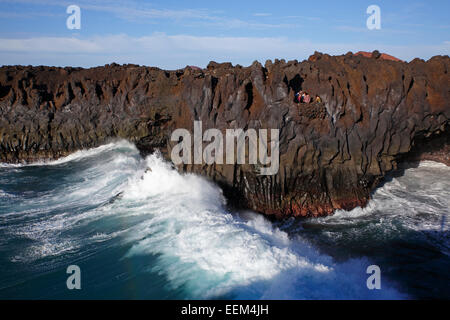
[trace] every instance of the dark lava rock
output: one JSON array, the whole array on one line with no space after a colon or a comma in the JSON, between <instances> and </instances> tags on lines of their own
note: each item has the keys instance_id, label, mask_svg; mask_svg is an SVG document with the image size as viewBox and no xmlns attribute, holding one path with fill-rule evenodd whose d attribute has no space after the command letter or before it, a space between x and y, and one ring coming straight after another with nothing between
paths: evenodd
<instances>
[{"instance_id":1,"label":"dark lava rock","mask_svg":"<svg viewBox=\"0 0 450 320\"><path fill-rule=\"evenodd\" d=\"M181 165L179 171L197 173L209 177L223 187L226 194L243 206L275 217L328 215L337 209L348 209L366 205L371 192L388 172L396 168L399 161L429 159L449 163L449 56L437 56L427 61L416 59L409 63L370 58L350 54L334 57L317 52L305 62L277 60L268 62L263 66L257 62L246 68L225 63L210 63L206 69L188 67L181 70L169 71L133 65L120 66L116 64L91 69L69 68L7 66L0 68L0 162L32 161L43 158L56 158L77 150L97 146L118 137L134 141L144 155L159 149L168 160L175 143L169 140L174 129L185 128L192 132L195 119L203 121L203 129L216 128L223 132L229 128L280 129L280 171L274 176L259 176L254 165ZM323 100L322 104L295 104L294 94L304 89L314 96L318 94Z\"/></svg>"}]
</instances>

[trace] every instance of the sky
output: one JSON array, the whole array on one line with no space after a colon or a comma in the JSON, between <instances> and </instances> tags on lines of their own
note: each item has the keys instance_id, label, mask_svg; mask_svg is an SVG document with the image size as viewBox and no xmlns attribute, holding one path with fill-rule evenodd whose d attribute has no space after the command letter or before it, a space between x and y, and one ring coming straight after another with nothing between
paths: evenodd
<instances>
[{"instance_id":1,"label":"sky","mask_svg":"<svg viewBox=\"0 0 450 320\"><path fill-rule=\"evenodd\" d=\"M0 65L37 65L91 67L112 63L154 66L166 69L176 69L191 65L205 67L210 61L225 62L247 66L257 59L262 63L269 59L303 60L316 51L336 55L351 52L378 50L408 61L418 57L426 60L435 55L450 55L450 0L390 0L351 0L327 0L305 1L261 0L257 1L239 0L214 1L194 0L187 1L161 0L148 1L100 0L0 0ZM369 5L377 5L380 9L381 29L369 30L366 23L371 14L366 13ZM68 29L66 22L71 14L66 12L68 5L76 5L81 9L80 29Z\"/></svg>"}]
</instances>

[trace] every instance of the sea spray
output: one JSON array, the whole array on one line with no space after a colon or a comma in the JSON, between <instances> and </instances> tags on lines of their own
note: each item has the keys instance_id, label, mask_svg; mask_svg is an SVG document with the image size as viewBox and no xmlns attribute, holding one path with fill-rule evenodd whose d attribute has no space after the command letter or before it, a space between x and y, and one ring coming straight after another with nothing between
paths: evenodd
<instances>
[{"instance_id":1,"label":"sea spray","mask_svg":"<svg viewBox=\"0 0 450 320\"><path fill-rule=\"evenodd\" d=\"M67 158L47 163L1 168L0 175L2 186L0 196L0 227L2 252L0 256L0 264L5 271L0 280L0 297L49 297L56 298L67 297L69 293L59 288L59 274L76 261L87 278L80 295L84 298L222 298L245 299L399 299L410 297L401 290L408 287L384 276L381 290L368 290L366 269L376 257L358 254L351 241L361 241L361 234L371 240L373 230L361 220L371 221L374 209L357 209L324 219L272 223L260 215L250 212L231 212L227 210L221 190L212 182L191 174L181 175L168 163L155 154L143 159L132 144L122 141L98 148L80 152ZM348 258L336 257L329 251L328 232L336 240L335 251L348 250ZM353 220L361 230L355 232L354 239L345 237L355 230L351 224ZM46 291L38 285L43 278L53 291ZM389 205L375 197L370 206ZM392 215L384 206L384 221L388 221ZM380 193L393 187L395 180L382 187ZM307 224L320 226L313 233ZM438 197L435 202L445 206L445 200ZM335 230L329 228L333 223L343 228ZM34 185L26 185L21 181L35 181ZM408 201L400 195L397 201ZM390 265L382 265L382 272Z\"/></svg>"}]
</instances>

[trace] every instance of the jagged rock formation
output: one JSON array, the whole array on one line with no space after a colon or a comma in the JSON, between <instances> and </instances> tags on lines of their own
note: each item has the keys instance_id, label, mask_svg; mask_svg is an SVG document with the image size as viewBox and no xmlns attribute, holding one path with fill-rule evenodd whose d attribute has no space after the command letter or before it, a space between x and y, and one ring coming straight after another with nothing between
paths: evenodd
<instances>
[{"instance_id":1,"label":"jagged rock formation","mask_svg":"<svg viewBox=\"0 0 450 320\"><path fill-rule=\"evenodd\" d=\"M275 217L328 215L336 209L349 209L366 204L371 193L386 173L396 168L398 162L409 158L439 160L449 164L450 111L449 74L450 58L438 56L426 61L416 59L409 63L386 61L374 55L370 58L349 54L337 57L316 53L306 61L269 61L263 66L257 62L247 68L211 62L205 70L189 67L182 70L170 71L132 65L120 66L115 64L91 69L41 67L1 67L0 72L0 162L30 161L61 156L82 148L98 146L117 136L133 141L144 154L159 149L167 159L176 142L170 142L171 133L177 128L186 128L192 132L194 120L202 120L204 130L209 128L280 129L280 171L274 176L257 176L254 165L182 165L178 169L208 176L222 186L227 195L244 206ZM294 101L294 93L303 90L322 96L323 104L297 105Z\"/></svg>"}]
</instances>

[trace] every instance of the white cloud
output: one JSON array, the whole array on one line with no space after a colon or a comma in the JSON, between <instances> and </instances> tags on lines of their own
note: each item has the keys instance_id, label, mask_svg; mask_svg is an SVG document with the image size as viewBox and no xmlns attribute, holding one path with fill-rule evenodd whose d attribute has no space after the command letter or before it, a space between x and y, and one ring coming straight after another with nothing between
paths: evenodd
<instances>
[{"instance_id":1,"label":"white cloud","mask_svg":"<svg viewBox=\"0 0 450 320\"><path fill-rule=\"evenodd\" d=\"M37 37L39 38L19 39L1 39L0 48L0 52L8 52L31 53L39 54L46 53L91 53L102 52L105 48L105 46L93 40L83 40L75 38L51 37Z\"/></svg>"},{"instance_id":2,"label":"white cloud","mask_svg":"<svg viewBox=\"0 0 450 320\"><path fill-rule=\"evenodd\" d=\"M218 18L214 20L200 22L193 24L199 26L216 27L224 29L278 29L282 28L289 29L298 28L302 27L298 24L286 23L261 23L248 21L244 21L239 19L229 18Z\"/></svg>"},{"instance_id":3,"label":"white cloud","mask_svg":"<svg viewBox=\"0 0 450 320\"><path fill-rule=\"evenodd\" d=\"M202 37L186 35L167 35L163 33L155 33L144 37L132 37L122 34L82 39L65 37L40 37L24 39L0 39L0 61L4 64L78 66L88 67L107 64L112 62L123 63L131 63L154 66L169 69L175 69L190 65L206 66L209 61L229 61L235 64L250 65L255 59L263 63L268 59L282 58L288 60L295 59L304 60L316 50L331 54L344 54L348 51L372 51L377 49L405 60L410 60L416 57L427 59L434 55L447 55L450 51L450 43L446 41L438 45L406 46L392 46L376 44L319 43L303 39L291 39L284 37Z\"/></svg>"},{"instance_id":4,"label":"white cloud","mask_svg":"<svg viewBox=\"0 0 450 320\"><path fill-rule=\"evenodd\" d=\"M9 12L3 11L5 12L0 12L0 18L13 19L19 19L35 17L60 17L65 15L63 14L54 14L46 12Z\"/></svg>"},{"instance_id":5,"label":"white cloud","mask_svg":"<svg viewBox=\"0 0 450 320\"><path fill-rule=\"evenodd\" d=\"M224 29L260 29L289 28L295 28L300 26L290 23L261 23L253 21L247 21L235 18L219 15L217 11L212 11L208 9L199 9L183 8L175 10L173 9L155 8L151 5L142 2L118 0L114 1L108 0L77 0L76 4L80 6L81 10L95 11L112 14L119 18L132 22L140 22L155 23L161 20L173 20L179 24L181 22L185 25L193 25L199 27L212 27ZM73 1L55 0L46 0L42 1L28 0L0 0L0 3L16 3L64 7L73 4ZM4 12L0 14L9 17L17 16L17 13L11 12ZM255 13L253 16L258 17L270 16L272 13ZM36 13L31 12L21 13L22 16L30 15Z\"/></svg>"},{"instance_id":6,"label":"white cloud","mask_svg":"<svg viewBox=\"0 0 450 320\"><path fill-rule=\"evenodd\" d=\"M260 17L265 17L270 16L273 14L269 13L254 13L253 16Z\"/></svg>"},{"instance_id":7,"label":"white cloud","mask_svg":"<svg viewBox=\"0 0 450 320\"><path fill-rule=\"evenodd\" d=\"M161 9L157 9L145 3L134 1L128 1L118 0L114 1L108 0L79 0L75 1L53 0L46 0L42 1L32 0L0 0L0 3L17 3L37 5L48 6L66 7L73 4L79 5L82 10L87 10L112 13L122 18L131 20L140 19L146 19L150 18L155 19L199 19L214 20L216 17L210 15L207 9L183 9L177 10Z\"/></svg>"},{"instance_id":8,"label":"white cloud","mask_svg":"<svg viewBox=\"0 0 450 320\"><path fill-rule=\"evenodd\" d=\"M370 33L374 33L395 34L416 34L412 31L408 30L401 30L385 28L381 28L380 30L370 30L366 27L359 27L344 25L340 25L333 28L340 31L349 32Z\"/></svg>"},{"instance_id":9,"label":"white cloud","mask_svg":"<svg viewBox=\"0 0 450 320\"><path fill-rule=\"evenodd\" d=\"M321 21L322 19L318 17L309 16L293 15L292 15L284 17L287 19L296 19L302 21L306 20L313 21Z\"/></svg>"}]
</instances>

